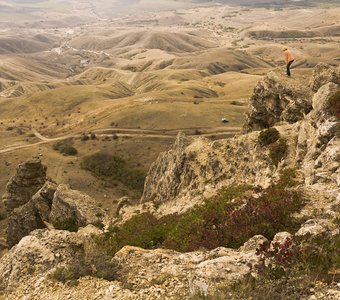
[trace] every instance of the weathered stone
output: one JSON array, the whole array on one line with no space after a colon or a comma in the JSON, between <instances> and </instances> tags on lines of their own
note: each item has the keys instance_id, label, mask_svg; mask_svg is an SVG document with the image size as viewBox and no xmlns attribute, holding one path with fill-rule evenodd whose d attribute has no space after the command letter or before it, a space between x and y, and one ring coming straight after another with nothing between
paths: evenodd
<instances>
[{"instance_id":1,"label":"weathered stone","mask_svg":"<svg viewBox=\"0 0 340 300\"><path fill-rule=\"evenodd\" d=\"M18 243L23 237L27 235L32 231L36 229L41 229L46 227L32 201L31 201L18 208L14 209L14 210L8 220L7 237L7 243L9 247L11 247Z\"/></svg>"},{"instance_id":2,"label":"weathered stone","mask_svg":"<svg viewBox=\"0 0 340 300\"><path fill-rule=\"evenodd\" d=\"M271 243L272 245L277 243L281 245L282 244L288 239L293 237L292 236L290 233L286 232L280 232L276 234L273 239Z\"/></svg>"},{"instance_id":3,"label":"weathered stone","mask_svg":"<svg viewBox=\"0 0 340 300\"><path fill-rule=\"evenodd\" d=\"M49 217L51 210L54 194L57 188L56 184L50 181L47 181L43 187L33 196L31 201L33 202L41 218L44 222L49 222Z\"/></svg>"},{"instance_id":4,"label":"weathered stone","mask_svg":"<svg viewBox=\"0 0 340 300\"><path fill-rule=\"evenodd\" d=\"M228 186L237 183L253 184L265 187L270 183L270 178L273 174L272 169L273 167L268 156L268 152L259 150L257 145L258 133L252 133L248 135L238 136L232 139L217 141L213 142L205 138L200 137L191 142L183 142L184 136L180 135L181 142L176 142L172 149L168 152L162 153L151 167L146 178L144 192L141 200L143 204L150 201L160 205L157 211L167 213L180 213L185 211L194 205L200 203L205 199L214 196L219 187ZM240 156L247 159L240 160ZM123 212L127 209L123 208Z\"/></svg>"},{"instance_id":5,"label":"weathered stone","mask_svg":"<svg viewBox=\"0 0 340 300\"><path fill-rule=\"evenodd\" d=\"M329 230L330 229L326 228L319 223L318 220L311 219L311 220L306 221L301 227L295 235L298 236L314 237L319 236L328 232Z\"/></svg>"},{"instance_id":6,"label":"weathered stone","mask_svg":"<svg viewBox=\"0 0 340 300\"><path fill-rule=\"evenodd\" d=\"M6 191L3 197L3 201L6 207L8 215L16 208L21 206L25 204L30 201L32 197L44 184L46 180L46 168L39 159L31 159L24 163L19 165L14 176L10 180L6 187Z\"/></svg>"},{"instance_id":7,"label":"weathered stone","mask_svg":"<svg viewBox=\"0 0 340 300\"><path fill-rule=\"evenodd\" d=\"M319 89L313 98L313 110L299 125L297 139L296 162L303 171L305 175L306 184L314 184L323 181L328 181L336 183L337 179L337 172L339 169L339 158L338 150L340 146L339 140L337 136L338 122L336 118L330 111L330 99L338 89L337 85L333 83L328 83Z\"/></svg>"},{"instance_id":8,"label":"weathered stone","mask_svg":"<svg viewBox=\"0 0 340 300\"><path fill-rule=\"evenodd\" d=\"M8 220L7 233L7 243L9 247L11 247L18 243L23 237L29 234L33 230L46 228L45 222L49 222L49 216L52 204L53 195L56 189L56 184L50 182L46 182L44 186L34 195L30 201L23 205L13 210Z\"/></svg>"},{"instance_id":9,"label":"weathered stone","mask_svg":"<svg viewBox=\"0 0 340 300\"><path fill-rule=\"evenodd\" d=\"M270 72L266 77L255 86L254 91L249 104L249 109L243 131L248 132L256 130L261 130L272 126L281 121L293 123L303 119L305 114L306 114L312 109L311 96L310 92L305 89L297 88L287 83L285 79L272 72Z\"/></svg>"},{"instance_id":10,"label":"weathered stone","mask_svg":"<svg viewBox=\"0 0 340 300\"><path fill-rule=\"evenodd\" d=\"M330 82L337 84L340 84L340 67L333 67L327 64L323 63L320 63L314 68L313 73L313 78L311 81L310 85L313 91L316 92L322 86Z\"/></svg>"},{"instance_id":11,"label":"weathered stone","mask_svg":"<svg viewBox=\"0 0 340 300\"><path fill-rule=\"evenodd\" d=\"M49 218L50 222L53 223L69 219L74 219L79 227L83 227L89 224L100 226L105 216L105 212L100 208L96 204L94 199L87 195L81 192L70 189L67 185L59 185L54 195L51 211Z\"/></svg>"},{"instance_id":12,"label":"weathered stone","mask_svg":"<svg viewBox=\"0 0 340 300\"><path fill-rule=\"evenodd\" d=\"M240 250L243 251L253 251L255 252L263 243L268 242L268 239L261 235L256 235L250 239L246 242L245 242L243 246L240 247Z\"/></svg>"},{"instance_id":13,"label":"weathered stone","mask_svg":"<svg viewBox=\"0 0 340 300\"><path fill-rule=\"evenodd\" d=\"M115 213L115 217L118 217L120 213L120 211L123 207L128 205L132 203L131 202L129 198L125 196L125 197L120 198L118 201L118 202Z\"/></svg>"},{"instance_id":14,"label":"weathered stone","mask_svg":"<svg viewBox=\"0 0 340 300\"><path fill-rule=\"evenodd\" d=\"M4 288L13 289L24 282L25 278L37 275L46 275L46 272L54 268L59 265L71 265L81 260L85 255L85 244L91 241L88 236L81 233L71 233L66 231L50 230L45 229L41 230L37 230L25 237L7 253L1 258L0 267L0 287Z\"/></svg>"}]
</instances>

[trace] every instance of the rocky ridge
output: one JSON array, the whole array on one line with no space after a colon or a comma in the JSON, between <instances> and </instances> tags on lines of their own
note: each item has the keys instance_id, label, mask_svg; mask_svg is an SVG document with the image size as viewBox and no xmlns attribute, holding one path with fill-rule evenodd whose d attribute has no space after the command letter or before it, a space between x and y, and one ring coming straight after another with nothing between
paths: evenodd
<instances>
[{"instance_id":1,"label":"rocky ridge","mask_svg":"<svg viewBox=\"0 0 340 300\"><path fill-rule=\"evenodd\" d=\"M126 206L120 208L116 217L111 221L122 224L133 215L146 211L158 216L184 212L215 194L221 187L243 183L264 188L276 180L284 168L296 168L300 177L304 182L298 188L311 197L302 214L309 219L295 235L301 237L322 236L326 233L333 235L340 234L333 221L339 214L339 150L338 113L335 98L339 90L334 76L323 76L325 68L318 67L314 70L312 88L322 83L314 95L311 90L294 86L287 90L288 80L272 73L255 88L246 125L247 131L275 126L283 139L289 142L278 164L273 164L269 149L261 146L259 142L260 131L254 131L228 139L213 142L203 138L191 140L180 133L173 148L160 156L150 169L146 182L141 204L132 206L125 200ZM55 187L52 183L52 192L45 186L21 206L14 211L13 226L13 232L21 232L24 237L0 259L0 287L6 299L20 299L24 297L35 299L189 299L196 295L212 294L222 287L250 273L249 264L256 264L260 258L254 252L267 238L256 235L238 249L218 248L214 250L183 253L165 249L148 250L127 246L118 251L112 259L119 267L114 281L90 277L81 278L76 287L52 280L49 275L62 266L69 266L90 257L96 250L96 237L103 235L102 231L84 222L79 223L83 228L75 232L56 230L49 226L51 215L70 216L82 221L83 211L83 199L89 198L64 186ZM315 292L316 298L337 299L340 295L339 289L329 287ZM27 235L29 230L22 228L14 228L22 222L14 223L21 218L37 225L45 224L46 228L33 231ZM271 243L282 242L292 234L285 232L277 234ZM327 68L326 73L337 74L338 69ZM279 103L273 106L272 96ZM266 111L259 111L260 106L266 107ZM94 215L89 213L88 219L93 220Z\"/></svg>"}]
</instances>

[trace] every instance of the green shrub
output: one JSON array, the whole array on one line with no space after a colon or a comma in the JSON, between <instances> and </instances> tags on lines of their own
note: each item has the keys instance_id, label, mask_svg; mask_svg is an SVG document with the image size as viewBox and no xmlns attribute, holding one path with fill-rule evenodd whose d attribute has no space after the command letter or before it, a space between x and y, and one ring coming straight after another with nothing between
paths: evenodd
<instances>
[{"instance_id":1,"label":"green shrub","mask_svg":"<svg viewBox=\"0 0 340 300\"><path fill-rule=\"evenodd\" d=\"M294 219L291 215L295 212L299 211L304 205L304 201L302 193L297 191L289 190L286 188L293 185L293 177L289 181L284 173L282 178L278 183L265 190L259 198L248 197L240 202L231 202L231 199L241 196L245 190L229 189L225 190L213 201L208 201L202 206L196 208L189 213L184 215L176 225L175 229L164 242L165 246L180 251L191 251L199 249L201 247L212 249L220 246L224 246L236 248L240 246L250 238L257 234L261 234L270 239L278 232L283 231L288 231L292 232L298 229L300 223ZM293 173L293 171L289 170L285 172Z\"/></svg>"},{"instance_id":2,"label":"green shrub","mask_svg":"<svg viewBox=\"0 0 340 300\"><path fill-rule=\"evenodd\" d=\"M80 138L81 141L88 141L90 138L90 136L84 133L83 133Z\"/></svg>"},{"instance_id":3,"label":"green shrub","mask_svg":"<svg viewBox=\"0 0 340 300\"><path fill-rule=\"evenodd\" d=\"M271 128L261 131L260 135L259 133L258 141L261 146L267 146L272 144L278 140L279 140L280 136L280 134L278 130L272 127Z\"/></svg>"},{"instance_id":4,"label":"green shrub","mask_svg":"<svg viewBox=\"0 0 340 300\"><path fill-rule=\"evenodd\" d=\"M286 140L282 138L281 137L278 141L270 145L269 150L269 154L272 161L275 166L277 166L282 159L287 155L288 146Z\"/></svg>"},{"instance_id":5,"label":"green shrub","mask_svg":"<svg viewBox=\"0 0 340 300\"><path fill-rule=\"evenodd\" d=\"M91 172L95 176L112 184L117 181L122 183L127 186L139 192L142 192L144 187L145 175L143 171L137 170L132 170L127 167L125 161L119 157L112 155L104 153L97 153L92 155L91 155L84 158L81 164L82 168Z\"/></svg>"},{"instance_id":6,"label":"green shrub","mask_svg":"<svg viewBox=\"0 0 340 300\"><path fill-rule=\"evenodd\" d=\"M55 221L53 223L54 228L60 230L66 230L72 232L77 232L79 228L77 220L75 217L69 217L71 218L59 219L58 219Z\"/></svg>"},{"instance_id":7,"label":"green shrub","mask_svg":"<svg viewBox=\"0 0 340 300\"><path fill-rule=\"evenodd\" d=\"M223 189L215 198L207 200L203 205L197 206L182 215L170 215L157 219L149 213L134 216L120 227L112 227L101 241L112 255L126 245L131 245L145 248L164 247L183 252L194 251L202 248L211 249L222 246L237 248L254 235L261 234L270 239L278 232L283 231L295 232L301 223L291 215L300 210L304 204L302 192L290 188L296 185L295 171L290 169L284 172L277 183L262 192L261 196L256 198L246 194L251 188L247 186L231 187Z\"/></svg>"},{"instance_id":8,"label":"green shrub","mask_svg":"<svg viewBox=\"0 0 340 300\"><path fill-rule=\"evenodd\" d=\"M88 259L81 259L73 264L69 266L65 266L57 268L49 277L53 280L59 281L63 283L70 281L76 281L82 277L86 276L90 276L99 278L111 281L115 280L118 268L117 264L111 260L111 259L106 253L98 252L97 254Z\"/></svg>"},{"instance_id":9,"label":"green shrub","mask_svg":"<svg viewBox=\"0 0 340 300\"><path fill-rule=\"evenodd\" d=\"M54 144L53 147L54 150L57 151L66 156L70 156L77 155L78 152L76 148L74 146L73 148L72 141L70 140L63 140L65 141L60 141Z\"/></svg>"},{"instance_id":10,"label":"green shrub","mask_svg":"<svg viewBox=\"0 0 340 300\"><path fill-rule=\"evenodd\" d=\"M311 239L297 238L288 239L282 244L277 244L270 248L270 243L265 243L258 249L257 254L260 255L260 265L251 266L253 272L257 272L258 276L254 277L249 275L228 287L223 288L217 293L223 297L227 295L231 299L245 299L264 300L279 299L283 300L288 299L304 299L313 294L309 291L315 287L315 281L321 281L330 285L334 280L334 276L340 267L339 257L340 239L340 235L331 236L326 234Z\"/></svg>"}]
</instances>

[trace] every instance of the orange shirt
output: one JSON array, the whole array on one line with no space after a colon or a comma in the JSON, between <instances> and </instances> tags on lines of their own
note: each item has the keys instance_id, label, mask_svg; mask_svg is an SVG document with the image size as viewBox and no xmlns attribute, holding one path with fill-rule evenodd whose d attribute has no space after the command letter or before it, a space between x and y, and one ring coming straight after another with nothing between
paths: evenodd
<instances>
[{"instance_id":1,"label":"orange shirt","mask_svg":"<svg viewBox=\"0 0 340 300\"><path fill-rule=\"evenodd\" d=\"M294 56L289 50L285 50L283 56L284 54L285 63L288 64L289 62L294 60Z\"/></svg>"}]
</instances>

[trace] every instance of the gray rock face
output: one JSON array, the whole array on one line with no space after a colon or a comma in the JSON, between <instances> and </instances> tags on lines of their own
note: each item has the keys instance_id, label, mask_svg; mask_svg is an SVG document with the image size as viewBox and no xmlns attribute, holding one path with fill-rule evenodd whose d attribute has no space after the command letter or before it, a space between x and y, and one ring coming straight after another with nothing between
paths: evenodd
<instances>
[{"instance_id":1,"label":"gray rock face","mask_svg":"<svg viewBox=\"0 0 340 300\"><path fill-rule=\"evenodd\" d=\"M30 201L23 205L13 211L8 219L7 236L7 243L9 247L11 247L18 243L23 237L27 235L32 231L38 229L42 229L46 227L45 222L49 222L49 215L52 204L53 195L56 189L56 185L50 182L46 182L44 186L36 193Z\"/></svg>"},{"instance_id":2,"label":"gray rock face","mask_svg":"<svg viewBox=\"0 0 340 300\"><path fill-rule=\"evenodd\" d=\"M49 218L51 211L51 210L54 194L57 188L56 184L49 181L47 181L43 187L33 196L31 201L33 202L38 212L41 219L45 222L49 222Z\"/></svg>"},{"instance_id":3,"label":"gray rock face","mask_svg":"<svg viewBox=\"0 0 340 300\"><path fill-rule=\"evenodd\" d=\"M328 183L333 182L336 186L339 173L339 169L340 155L339 157L340 142L337 134L338 126L338 118L330 113L330 99L339 88L339 86L333 83L328 83L319 89L319 91L314 95L313 102L313 111L299 124L297 140L298 139L296 155L296 164L303 170L307 184L311 185L319 182Z\"/></svg>"},{"instance_id":4,"label":"gray rock face","mask_svg":"<svg viewBox=\"0 0 340 300\"><path fill-rule=\"evenodd\" d=\"M323 63L319 63L315 68L313 72L313 77L310 85L313 91L316 92L318 91L320 87L326 84L331 82L336 84L340 84L340 67L333 67L329 65Z\"/></svg>"},{"instance_id":5,"label":"gray rock face","mask_svg":"<svg viewBox=\"0 0 340 300\"><path fill-rule=\"evenodd\" d=\"M23 237L27 235L32 231L36 229L41 229L46 227L32 201L31 201L18 208L14 209L14 210L8 220L7 237L7 243L9 247L11 247L18 243Z\"/></svg>"},{"instance_id":6,"label":"gray rock face","mask_svg":"<svg viewBox=\"0 0 340 300\"><path fill-rule=\"evenodd\" d=\"M16 173L10 180L6 187L6 191L3 196L3 200L8 214L10 214L14 209L23 205L30 201L32 197L44 184L46 180L46 168L39 159L32 159L19 165L17 169Z\"/></svg>"},{"instance_id":7,"label":"gray rock face","mask_svg":"<svg viewBox=\"0 0 340 300\"><path fill-rule=\"evenodd\" d=\"M248 132L256 130L261 130L272 126L281 121L292 123L299 121L312 109L312 105L310 95L310 91L290 85L286 80L280 77L273 72L270 72L266 77L255 86L252 97L250 98L249 109L243 131Z\"/></svg>"},{"instance_id":8,"label":"gray rock face","mask_svg":"<svg viewBox=\"0 0 340 300\"><path fill-rule=\"evenodd\" d=\"M59 185L54 195L50 214L49 219L52 224L60 221L68 219L72 219L76 220L78 226L83 227L89 224L98 225L102 224L102 220L105 214L103 210L97 206L94 200L89 196L85 194L78 191L72 190L66 185Z\"/></svg>"},{"instance_id":9,"label":"gray rock face","mask_svg":"<svg viewBox=\"0 0 340 300\"><path fill-rule=\"evenodd\" d=\"M265 186L269 183L270 178L273 174L270 159L266 150L262 149L257 145L258 133L255 132L250 134L236 137L232 139L217 141L213 142L205 138L201 137L190 142L183 134L179 135L176 142L171 150L161 154L151 167L147 176L143 195L141 201L144 202L164 203L170 200L181 199L182 202L174 202L168 206L161 208L170 212L177 208L176 212L182 211L181 207L183 204L183 210L196 204L196 198L211 197L219 187L231 185L237 181L239 185L243 183Z\"/></svg>"}]
</instances>

